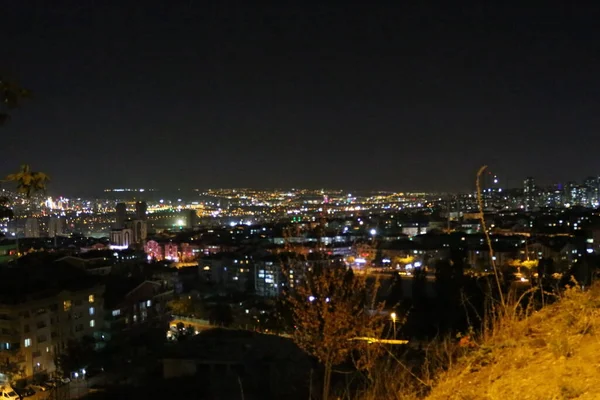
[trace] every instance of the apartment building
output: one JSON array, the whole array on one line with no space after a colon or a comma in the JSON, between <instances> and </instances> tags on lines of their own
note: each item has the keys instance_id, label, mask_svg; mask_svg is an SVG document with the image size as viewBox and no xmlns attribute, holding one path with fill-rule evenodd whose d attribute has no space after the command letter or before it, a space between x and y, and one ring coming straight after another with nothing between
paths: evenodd
<instances>
[{"instance_id":1,"label":"apartment building","mask_svg":"<svg viewBox=\"0 0 600 400\"><path fill-rule=\"evenodd\" d=\"M55 370L54 357L64 350L70 340L79 340L86 336L97 337L102 328L104 319L103 312L104 286L88 276L77 276L77 270L66 280L56 276L43 287L38 280L33 279L26 271L11 272L14 287L7 287L6 276L0 276L0 316L0 374L7 360L17 363L23 370L23 376L29 376L42 371L50 373ZM44 275L49 275L49 271Z\"/></svg>"}]
</instances>

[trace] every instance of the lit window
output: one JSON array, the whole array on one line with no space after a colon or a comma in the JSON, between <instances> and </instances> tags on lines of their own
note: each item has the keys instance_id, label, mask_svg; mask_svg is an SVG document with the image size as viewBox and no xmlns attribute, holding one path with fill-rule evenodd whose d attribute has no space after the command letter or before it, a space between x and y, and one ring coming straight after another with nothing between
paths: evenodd
<instances>
[{"instance_id":1,"label":"lit window","mask_svg":"<svg viewBox=\"0 0 600 400\"><path fill-rule=\"evenodd\" d=\"M151 307L152 302L150 301L152 300L147 300L146 302L146 306L149 307Z\"/></svg>"},{"instance_id":2,"label":"lit window","mask_svg":"<svg viewBox=\"0 0 600 400\"><path fill-rule=\"evenodd\" d=\"M90 327L94 327L95 325L95 320L91 319L89 323Z\"/></svg>"},{"instance_id":3,"label":"lit window","mask_svg":"<svg viewBox=\"0 0 600 400\"><path fill-rule=\"evenodd\" d=\"M89 310L89 315L92 316L95 314L95 309L94 307L90 307Z\"/></svg>"},{"instance_id":4,"label":"lit window","mask_svg":"<svg viewBox=\"0 0 600 400\"><path fill-rule=\"evenodd\" d=\"M24 347L30 347L31 345L31 340L30 338L26 338L24 341Z\"/></svg>"},{"instance_id":5,"label":"lit window","mask_svg":"<svg viewBox=\"0 0 600 400\"><path fill-rule=\"evenodd\" d=\"M72 305L72 304L71 300L65 300L63 303L63 307L64 311L69 311L71 309Z\"/></svg>"},{"instance_id":6,"label":"lit window","mask_svg":"<svg viewBox=\"0 0 600 400\"><path fill-rule=\"evenodd\" d=\"M112 311L112 315L113 317L121 315L120 314L120 309L117 309Z\"/></svg>"},{"instance_id":7,"label":"lit window","mask_svg":"<svg viewBox=\"0 0 600 400\"><path fill-rule=\"evenodd\" d=\"M95 299L93 294L90 294L88 297L88 302L90 303L94 303L94 301Z\"/></svg>"}]
</instances>

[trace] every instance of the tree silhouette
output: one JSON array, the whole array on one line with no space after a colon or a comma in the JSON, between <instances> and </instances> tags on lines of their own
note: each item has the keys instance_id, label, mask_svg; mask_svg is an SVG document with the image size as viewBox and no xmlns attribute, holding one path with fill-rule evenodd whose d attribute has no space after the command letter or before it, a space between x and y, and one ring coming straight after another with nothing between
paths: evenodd
<instances>
[{"instance_id":1,"label":"tree silhouette","mask_svg":"<svg viewBox=\"0 0 600 400\"><path fill-rule=\"evenodd\" d=\"M435 283L436 297L437 304L436 309L438 325L442 333L450 332L454 330L461 330L462 327L460 323L461 317L464 312L461 302L461 292L464 286L463 277L463 267L460 261L454 261L449 259L441 260L436 263Z\"/></svg>"},{"instance_id":2,"label":"tree silhouette","mask_svg":"<svg viewBox=\"0 0 600 400\"><path fill-rule=\"evenodd\" d=\"M10 117L10 111L19 107L23 99L30 97L30 93L28 90L24 89L17 84L0 75L0 125L6 123Z\"/></svg>"},{"instance_id":3,"label":"tree silhouette","mask_svg":"<svg viewBox=\"0 0 600 400\"><path fill-rule=\"evenodd\" d=\"M45 191L47 182L49 181L49 177L45 173L32 171L30 166L26 164L21 166L21 170L17 173L8 175L6 178L7 181L11 181L17 183L17 190L28 197L30 197L32 192Z\"/></svg>"},{"instance_id":4,"label":"tree silhouette","mask_svg":"<svg viewBox=\"0 0 600 400\"><path fill-rule=\"evenodd\" d=\"M0 75L0 126L7 122L10 117L10 111L20 106L23 99L30 97L30 92L17 84ZM21 171L9 175L5 180L16 182L18 191L30 198L31 192L45 191L47 182L49 181L49 176L42 172L33 172L28 164L21 165Z\"/></svg>"},{"instance_id":5,"label":"tree silhouette","mask_svg":"<svg viewBox=\"0 0 600 400\"><path fill-rule=\"evenodd\" d=\"M65 350L62 353L58 354L55 360L58 369L64 374L68 374L70 373L86 367L95 359L95 341L93 337L89 336L85 336L80 340L70 340L67 345Z\"/></svg>"},{"instance_id":6,"label":"tree silhouette","mask_svg":"<svg viewBox=\"0 0 600 400\"><path fill-rule=\"evenodd\" d=\"M216 325L227 327L233 323L233 314L231 308L228 304L220 303L212 307L209 314L209 320L211 324Z\"/></svg>"},{"instance_id":7,"label":"tree silhouette","mask_svg":"<svg viewBox=\"0 0 600 400\"><path fill-rule=\"evenodd\" d=\"M10 352L5 352L5 359L0 359L0 373L4 374L8 377L8 381L11 382L15 379L23 375L24 371L23 365L20 361L24 356L20 350Z\"/></svg>"},{"instance_id":8,"label":"tree silhouette","mask_svg":"<svg viewBox=\"0 0 600 400\"><path fill-rule=\"evenodd\" d=\"M378 286L376 282L368 282L365 276L355 276L351 270L342 265L329 265L325 267L314 267L306 272L304 278L287 297L292 309L295 324L294 339L298 346L315 357L324 365L323 394L322 399L327 400L330 391L332 368L346 360L353 354L356 367L367 371L372 365L372 360L378 357L375 351L382 350L380 346L370 346L367 342L354 340L357 337L373 337L379 339L382 335L385 320L382 316L383 303L376 303L375 298Z\"/></svg>"},{"instance_id":9,"label":"tree silhouette","mask_svg":"<svg viewBox=\"0 0 600 400\"><path fill-rule=\"evenodd\" d=\"M201 319L206 317L206 311L200 299L194 299L189 296L183 296L169 301L168 306L173 314L178 316L191 317Z\"/></svg>"},{"instance_id":10,"label":"tree silhouette","mask_svg":"<svg viewBox=\"0 0 600 400\"><path fill-rule=\"evenodd\" d=\"M386 300L386 305L393 307L398 308L404 298L403 283L402 278L400 274L395 274L392 281L389 294Z\"/></svg>"}]
</instances>

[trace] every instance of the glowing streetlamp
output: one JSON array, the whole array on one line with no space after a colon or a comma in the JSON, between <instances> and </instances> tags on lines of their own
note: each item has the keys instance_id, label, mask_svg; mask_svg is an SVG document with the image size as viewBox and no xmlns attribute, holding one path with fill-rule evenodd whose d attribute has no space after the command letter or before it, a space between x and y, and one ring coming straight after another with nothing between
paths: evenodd
<instances>
[{"instance_id":1,"label":"glowing streetlamp","mask_svg":"<svg viewBox=\"0 0 600 400\"><path fill-rule=\"evenodd\" d=\"M391 318L393 323L394 338L395 340L396 334L396 324L397 314L394 312L393 311L390 315Z\"/></svg>"}]
</instances>

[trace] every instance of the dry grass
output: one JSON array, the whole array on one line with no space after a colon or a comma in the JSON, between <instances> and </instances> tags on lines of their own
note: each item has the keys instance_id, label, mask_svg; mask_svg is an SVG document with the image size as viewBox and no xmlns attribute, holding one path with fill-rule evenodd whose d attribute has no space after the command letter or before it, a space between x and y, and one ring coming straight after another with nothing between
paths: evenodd
<instances>
[{"instance_id":1,"label":"dry grass","mask_svg":"<svg viewBox=\"0 0 600 400\"><path fill-rule=\"evenodd\" d=\"M496 322L488 337L482 340L452 368L438 377L428 400L518 400L591 399L600 399L600 320L600 285L596 285L584 293L578 288L568 289L560 301L520 320L512 317L504 317Z\"/></svg>"},{"instance_id":2,"label":"dry grass","mask_svg":"<svg viewBox=\"0 0 600 400\"><path fill-rule=\"evenodd\" d=\"M462 346L454 340L441 340L431 345L427 353L428 360L418 378L400 364L380 370L370 388L355 398L361 400L525 400L600 399L600 283L583 292L577 287L566 290L559 301L537 312L521 313L521 318L517 318L517 312L505 313L496 319L484 337L460 342Z\"/></svg>"}]
</instances>

